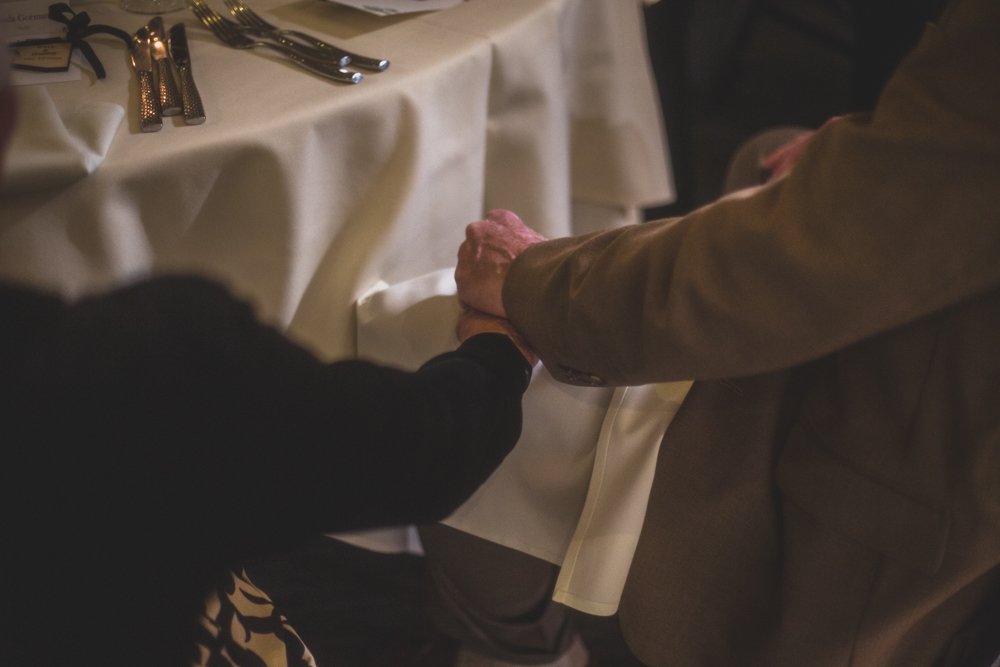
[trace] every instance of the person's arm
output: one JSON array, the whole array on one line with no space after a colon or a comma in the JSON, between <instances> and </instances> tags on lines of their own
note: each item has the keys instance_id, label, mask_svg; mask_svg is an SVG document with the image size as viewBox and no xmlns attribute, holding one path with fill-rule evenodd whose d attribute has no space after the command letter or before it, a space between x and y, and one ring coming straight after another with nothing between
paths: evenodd
<instances>
[{"instance_id":1,"label":"person's arm","mask_svg":"<svg viewBox=\"0 0 1000 667\"><path fill-rule=\"evenodd\" d=\"M941 28L930 27L919 49L901 64L873 115L845 117L819 131L789 176L746 199L719 202L679 219L655 222L578 238L557 240L530 246L514 261L504 284L503 302L507 314L552 372L566 380L594 375L612 383L630 384L685 378L701 379L752 374L801 363L995 287L1000 281L1000 187L1000 78L992 76L992 66L1000 62L1000 18L995 4L973 1Z\"/></svg>"},{"instance_id":2,"label":"person's arm","mask_svg":"<svg viewBox=\"0 0 1000 667\"><path fill-rule=\"evenodd\" d=\"M75 435L96 434L102 476L148 480L138 492L164 494L165 517L191 514L194 521L212 521L213 515L227 517L218 527L240 540L242 531L267 542L280 537L437 520L449 514L483 482L514 445L521 431L521 399L532 370L520 351L503 332L472 335L454 351L432 359L414 373L356 360L324 363L274 329L258 323L251 309L214 285L195 279L166 278L147 282L72 305L62 317L61 370L56 382L72 412L63 418Z\"/></svg>"}]
</instances>

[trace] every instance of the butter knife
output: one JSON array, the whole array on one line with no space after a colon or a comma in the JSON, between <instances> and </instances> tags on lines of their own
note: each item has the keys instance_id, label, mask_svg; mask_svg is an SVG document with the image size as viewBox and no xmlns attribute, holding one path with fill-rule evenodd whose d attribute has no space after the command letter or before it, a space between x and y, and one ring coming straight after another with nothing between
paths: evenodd
<instances>
[{"instance_id":1,"label":"butter knife","mask_svg":"<svg viewBox=\"0 0 1000 667\"><path fill-rule=\"evenodd\" d=\"M131 61L137 76L139 91L139 124L142 132L152 132L159 131L162 127L162 122L160 102L155 90L150 51L148 30L144 25L132 37Z\"/></svg>"},{"instance_id":2,"label":"butter knife","mask_svg":"<svg viewBox=\"0 0 1000 667\"><path fill-rule=\"evenodd\" d=\"M162 17L158 15L150 20L148 24L150 51L155 64L159 98L164 116L176 115L181 113L181 95L174 78L173 69L167 53L167 47L165 43L166 35Z\"/></svg>"},{"instance_id":3,"label":"butter knife","mask_svg":"<svg viewBox=\"0 0 1000 667\"><path fill-rule=\"evenodd\" d=\"M183 110L185 122L191 125L203 123L206 118L199 92L193 78L191 67L191 62L184 23L177 23L170 28L168 40L169 52L170 57L176 68L179 76Z\"/></svg>"}]
</instances>

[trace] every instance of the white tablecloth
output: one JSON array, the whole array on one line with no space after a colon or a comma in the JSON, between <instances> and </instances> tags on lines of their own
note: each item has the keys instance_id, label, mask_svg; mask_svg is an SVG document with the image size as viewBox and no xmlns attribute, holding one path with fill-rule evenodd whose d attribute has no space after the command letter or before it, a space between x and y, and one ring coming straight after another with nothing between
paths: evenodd
<instances>
[{"instance_id":1,"label":"white tablecloth","mask_svg":"<svg viewBox=\"0 0 1000 667\"><path fill-rule=\"evenodd\" d=\"M453 264L465 225L492 207L511 208L544 234L558 236L574 232L574 211L582 228L630 220L636 206L671 200L673 193L656 98L645 53L640 2L631 0L471 0L447 11L382 18L320 0L256 0L250 5L282 26L307 30L356 51L391 58L392 66L354 86L331 84L265 53L225 49L185 11L165 15L167 25L182 20L188 25L194 72L209 116L205 125L187 127L175 117L158 133L140 134L135 107L136 87L122 43L107 36L90 37L109 74L103 81L86 72L79 81L52 84L26 98L22 114L35 117L43 104L57 110L70 133L96 133L76 112L94 105L120 105L126 112L103 156L97 140L83 141L87 167L4 192L0 225L0 277L28 280L73 295L156 272L193 271L218 278L256 305L262 315L326 358L355 354L352 308L358 296L379 279L395 282ZM92 21L134 30L146 20L109 2L78 2L73 7L89 12ZM7 163L13 180L25 161L15 153ZM15 148L28 158L32 142L21 141Z\"/></svg>"},{"instance_id":2,"label":"white tablecloth","mask_svg":"<svg viewBox=\"0 0 1000 667\"><path fill-rule=\"evenodd\" d=\"M494 207L514 209L533 227L551 237L634 221L638 207L669 202L673 193L657 101L647 60L640 0L473 0L441 12L382 19L319 0L252 0L251 5L283 26L306 30L359 52L391 58L392 66L355 86L334 85L270 56L224 48L186 12L165 15L167 25L184 19L208 121L193 128L169 117L158 134L140 134L135 106L136 87L123 46L109 37L90 37L109 74L103 81L86 72L80 80L21 90L24 124L5 166L9 176L0 203L0 278L28 281L73 296L155 273L191 271L217 278L257 307L259 314L326 359L357 355L355 301L377 283L396 284L452 266L467 223ZM620 582L602 575L604 562L576 549L578 538L605 539L589 526L614 526L603 513L622 511L635 519L634 505L591 505L592 498L621 495L592 485L626 455L649 459L651 450L601 447L615 427L646 428L654 422L625 418L654 392L582 391L558 385L540 373L526 408L528 432L558 434L542 465L508 466L504 472L542 489L529 473L556 465L574 472L548 491L559 513L543 514L529 493L517 511L535 515L528 535L496 537L565 566L557 595L569 602L596 594L594 613L612 612ZM77 2L97 22L134 30L146 20L109 2ZM491 514L476 498L464 510L468 527ZM565 411L566 400L578 404L580 412Z\"/></svg>"}]
</instances>

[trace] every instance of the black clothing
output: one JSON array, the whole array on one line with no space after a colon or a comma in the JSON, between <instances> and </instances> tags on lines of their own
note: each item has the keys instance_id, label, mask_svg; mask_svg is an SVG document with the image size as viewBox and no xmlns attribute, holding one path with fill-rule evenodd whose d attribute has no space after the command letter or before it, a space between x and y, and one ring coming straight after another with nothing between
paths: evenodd
<instances>
[{"instance_id":1,"label":"black clothing","mask_svg":"<svg viewBox=\"0 0 1000 667\"><path fill-rule=\"evenodd\" d=\"M479 334L412 373L355 360L325 363L254 318L252 310L212 283L196 278L159 278L71 304L33 290L10 286L0 288L3 455L0 489L4 565L0 595L0 664L36 665L79 664L178 665L190 644L184 640L206 591L228 564L288 545L312 534L442 519L464 501L500 463L520 435L521 401L531 369L506 336Z\"/></svg>"}]
</instances>

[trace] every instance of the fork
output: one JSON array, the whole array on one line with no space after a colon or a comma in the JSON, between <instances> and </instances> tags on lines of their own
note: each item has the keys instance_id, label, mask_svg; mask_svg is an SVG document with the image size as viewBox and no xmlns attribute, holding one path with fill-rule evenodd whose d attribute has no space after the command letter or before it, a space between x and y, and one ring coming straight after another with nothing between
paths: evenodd
<instances>
[{"instance_id":1,"label":"fork","mask_svg":"<svg viewBox=\"0 0 1000 667\"><path fill-rule=\"evenodd\" d=\"M335 81L346 83L358 83L364 78L361 73L343 68L339 64L311 57L302 48L279 42L274 42L257 39L241 31L240 27L216 13L201 0L188 0L188 5L200 22L212 31L215 36L227 46L240 49L250 49L258 47L266 47L279 53L297 65L316 74Z\"/></svg>"},{"instance_id":2,"label":"fork","mask_svg":"<svg viewBox=\"0 0 1000 667\"><path fill-rule=\"evenodd\" d=\"M203 24L215 32L222 30L226 32L226 37L235 41L239 41L231 34L235 32L242 33L248 33L252 36L258 36L272 42L278 42L291 50L308 59L325 60L319 53L289 39L262 34L258 31L251 30L226 19L212 9L202 0L188 0L188 5ZM339 66L345 64L338 62Z\"/></svg>"},{"instance_id":3,"label":"fork","mask_svg":"<svg viewBox=\"0 0 1000 667\"><path fill-rule=\"evenodd\" d=\"M320 51L342 59L341 65L351 64L363 68L375 71L383 71L389 67L389 60L369 57L350 52L300 31L282 29L268 22L255 12L241 0L223 0L232 15L241 24L275 36L287 36L299 40Z\"/></svg>"}]
</instances>

